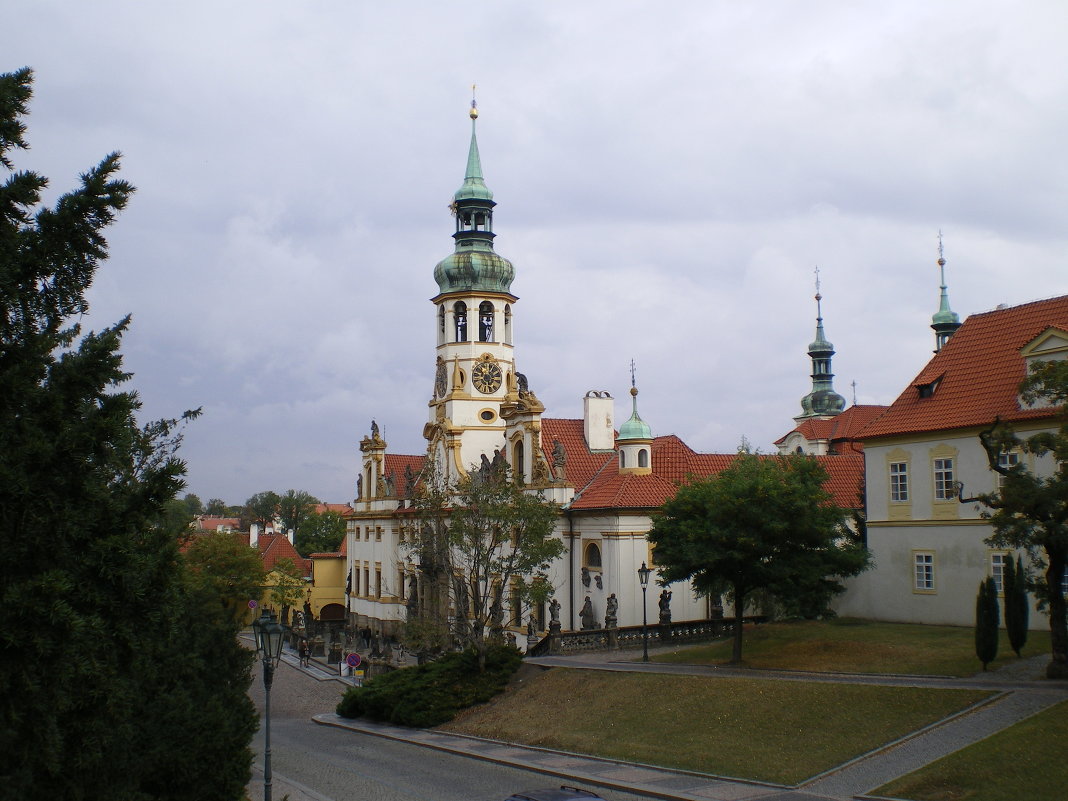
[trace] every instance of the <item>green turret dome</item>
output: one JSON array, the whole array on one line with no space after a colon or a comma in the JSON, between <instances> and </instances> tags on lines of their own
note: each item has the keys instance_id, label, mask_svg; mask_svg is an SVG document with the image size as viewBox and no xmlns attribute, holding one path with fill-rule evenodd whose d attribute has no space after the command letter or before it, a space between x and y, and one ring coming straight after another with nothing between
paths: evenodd
<instances>
[{"instance_id":1,"label":"green turret dome","mask_svg":"<svg viewBox=\"0 0 1068 801\"><path fill-rule=\"evenodd\" d=\"M437 264L434 271L434 277L441 293L466 290L487 291L510 293L511 285L515 272L514 267L511 262L495 253L492 248L482 249L462 249L458 246L456 251Z\"/></svg>"},{"instance_id":2,"label":"green turret dome","mask_svg":"<svg viewBox=\"0 0 1068 801\"><path fill-rule=\"evenodd\" d=\"M636 388L632 386L631 391L633 408L631 417L621 425L617 439L618 441L643 439L644 440L652 439L652 434L650 426L641 419L637 410L636 399L638 392Z\"/></svg>"}]
</instances>

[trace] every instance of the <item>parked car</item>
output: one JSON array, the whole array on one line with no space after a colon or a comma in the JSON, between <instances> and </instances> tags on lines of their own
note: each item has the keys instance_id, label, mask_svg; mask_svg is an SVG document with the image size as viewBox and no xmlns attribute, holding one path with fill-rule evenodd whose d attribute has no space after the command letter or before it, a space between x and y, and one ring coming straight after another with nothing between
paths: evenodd
<instances>
[{"instance_id":1,"label":"parked car","mask_svg":"<svg viewBox=\"0 0 1068 801\"><path fill-rule=\"evenodd\" d=\"M587 801L591 799L598 801L605 801L602 797L592 792L574 787L562 786L558 789L548 789L536 790L513 794L503 801Z\"/></svg>"}]
</instances>

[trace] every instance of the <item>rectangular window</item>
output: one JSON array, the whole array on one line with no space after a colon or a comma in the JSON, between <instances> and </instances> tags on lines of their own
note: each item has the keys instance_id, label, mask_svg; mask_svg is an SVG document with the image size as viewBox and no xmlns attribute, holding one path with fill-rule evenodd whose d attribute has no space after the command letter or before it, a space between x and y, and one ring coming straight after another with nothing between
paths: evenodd
<instances>
[{"instance_id":1,"label":"rectangular window","mask_svg":"<svg viewBox=\"0 0 1068 801\"><path fill-rule=\"evenodd\" d=\"M375 526L375 537L376 541L381 541L382 537L382 528L379 526Z\"/></svg>"},{"instance_id":2,"label":"rectangular window","mask_svg":"<svg viewBox=\"0 0 1068 801\"><path fill-rule=\"evenodd\" d=\"M933 592L935 588L934 577L934 554L931 552L916 552L914 555L914 590L921 592Z\"/></svg>"},{"instance_id":3,"label":"rectangular window","mask_svg":"<svg viewBox=\"0 0 1068 801\"><path fill-rule=\"evenodd\" d=\"M1009 469L1015 466L1019 463L1019 454L1016 452L1004 452L999 454L998 459L999 467ZM1002 489L1005 484L1005 475L998 473L998 490Z\"/></svg>"},{"instance_id":4,"label":"rectangular window","mask_svg":"<svg viewBox=\"0 0 1068 801\"><path fill-rule=\"evenodd\" d=\"M906 502L909 500L908 491L908 464L905 462L894 462L890 464L890 487L891 501L896 502Z\"/></svg>"},{"instance_id":5,"label":"rectangular window","mask_svg":"<svg viewBox=\"0 0 1068 801\"><path fill-rule=\"evenodd\" d=\"M953 458L936 458L934 461L934 494L936 500L952 500L955 496L955 492L953 466Z\"/></svg>"},{"instance_id":6,"label":"rectangular window","mask_svg":"<svg viewBox=\"0 0 1068 801\"><path fill-rule=\"evenodd\" d=\"M380 599L382 592L382 584L381 569L376 567L375 574L375 597Z\"/></svg>"},{"instance_id":7,"label":"rectangular window","mask_svg":"<svg viewBox=\"0 0 1068 801\"><path fill-rule=\"evenodd\" d=\"M363 593L366 597L370 595L369 567L364 567L363 572Z\"/></svg>"},{"instance_id":8,"label":"rectangular window","mask_svg":"<svg viewBox=\"0 0 1068 801\"><path fill-rule=\"evenodd\" d=\"M1004 584L1005 562L1012 557L1006 552L995 552L990 554L990 574L994 579L998 594L1004 593Z\"/></svg>"}]
</instances>

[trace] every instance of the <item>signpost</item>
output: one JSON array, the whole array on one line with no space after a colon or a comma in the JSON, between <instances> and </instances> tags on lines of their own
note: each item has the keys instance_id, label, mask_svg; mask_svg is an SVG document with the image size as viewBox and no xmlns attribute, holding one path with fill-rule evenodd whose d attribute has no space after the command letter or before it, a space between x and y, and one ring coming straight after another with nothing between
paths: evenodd
<instances>
[{"instance_id":1,"label":"signpost","mask_svg":"<svg viewBox=\"0 0 1068 801\"><path fill-rule=\"evenodd\" d=\"M341 675L346 675L345 671L348 671L347 675L352 676L354 685L357 686L362 686L362 678L364 674L364 670L356 670L362 662L362 658L357 652L348 653L341 665Z\"/></svg>"}]
</instances>

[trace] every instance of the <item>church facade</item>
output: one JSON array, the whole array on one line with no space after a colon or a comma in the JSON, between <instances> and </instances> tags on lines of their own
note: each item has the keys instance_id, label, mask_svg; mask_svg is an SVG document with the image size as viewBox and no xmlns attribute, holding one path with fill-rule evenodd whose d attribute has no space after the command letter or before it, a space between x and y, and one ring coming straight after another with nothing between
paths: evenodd
<instances>
[{"instance_id":1,"label":"church facade","mask_svg":"<svg viewBox=\"0 0 1068 801\"><path fill-rule=\"evenodd\" d=\"M349 577L346 601L350 624L395 633L407 618L408 602L420 593L420 573L409 545L415 520L411 502L422 471L432 461L435 475L451 483L489 462L504 460L524 487L561 506L554 533L564 544L564 554L548 571L563 631L580 629L580 609L591 608L598 627L602 626L612 594L619 605L615 616L620 626L642 624L644 608L637 570L644 564L655 570L649 585L650 620L656 621L658 603L666 604L674 621L707 619L718 611L709 600L677 586L664 596L656 582L656 557L646 537L656 511L688 475L709 476L728 466L734 454L699 454L674 435L657 436L638 413L638 393L632 373L628 418L615 430L615 398L605 389L580 390L582 417L551 418L518 367L515 322L520 311L512 289L516 268L494 250L493 196L484 181L475 128L477 111L472 103L472 133L463 183L452 199L454 251L436 265L432 273L437 288L426 322L435 332L433 389L423 430L427 451L416 455L393 454L375 423L360 443L361 466L345 546ZM827 447L819 456L830 476L828 487L839 506L858 507L864 457L846 447L832 453ZM830 387L830 343L826 343L819 318L813 365L813 404L803 409L813 423L837 416L845 402ZM516 634L532 621L535 631L545 633L549 622L546 608L522 609L518 605L505 609L505 623Z\"/></svg>"}]
</instances>

